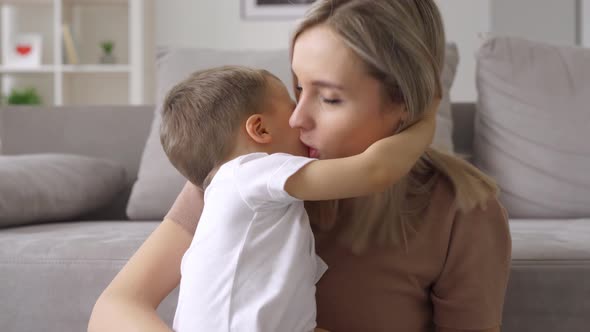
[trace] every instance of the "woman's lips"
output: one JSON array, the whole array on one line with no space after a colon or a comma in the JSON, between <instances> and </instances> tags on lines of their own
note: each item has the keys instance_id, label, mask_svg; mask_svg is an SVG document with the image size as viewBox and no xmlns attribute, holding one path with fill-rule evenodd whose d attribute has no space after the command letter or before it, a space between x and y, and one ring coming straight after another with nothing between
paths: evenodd
<instances>
[{"instance_id":1,"label":"woman's lips","mask_svg":"<svg viewBox=\"0 0 590 332\"><path fill-rule=\"evenodd\" d=\"M318 150L311 147L309 147L309 156L310 158L314 158L319 159L319 152Z\"/></svg>"}]
</instances>

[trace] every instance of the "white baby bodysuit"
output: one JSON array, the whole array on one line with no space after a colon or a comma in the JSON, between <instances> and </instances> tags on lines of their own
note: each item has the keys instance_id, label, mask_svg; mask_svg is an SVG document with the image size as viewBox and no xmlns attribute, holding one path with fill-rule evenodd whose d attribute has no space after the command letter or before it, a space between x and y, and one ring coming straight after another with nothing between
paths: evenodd
<instances>
[{"instance_id":1,"label":"white baby bodysuit","mask_svg":"<svg viewBox=\"0 0 590 332\"><path fill-rule=\"evenodd\" d=\"M173 328L178 332L216 331L273 332L279 331L290 332L312 331L316 325L315 284L328 267L315 253L314 239L303 202L289 195L283 188L289 177L313 159L283 154L254 153L239 157L225 164L218 170L204 194L204 208L192 242L182 259L180 293Z\"/></svg>"}]
</instances>

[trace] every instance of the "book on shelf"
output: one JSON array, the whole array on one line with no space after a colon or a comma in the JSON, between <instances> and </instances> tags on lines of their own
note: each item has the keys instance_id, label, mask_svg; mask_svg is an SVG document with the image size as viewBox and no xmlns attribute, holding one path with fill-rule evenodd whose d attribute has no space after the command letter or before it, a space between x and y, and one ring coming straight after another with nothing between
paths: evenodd
<instances>
[{"instance_id":1,"label":"book on shelf","mask_svg":"<svg viewBox=\"0 0 590 332\"><path fill-rule=\"evenodd\" d=\"M73 36L70 26L66 22L62 26L63 43L64 49L64 63L69 64L75 65L80 64L78 51Z\"/></svg>"}]
</instances>

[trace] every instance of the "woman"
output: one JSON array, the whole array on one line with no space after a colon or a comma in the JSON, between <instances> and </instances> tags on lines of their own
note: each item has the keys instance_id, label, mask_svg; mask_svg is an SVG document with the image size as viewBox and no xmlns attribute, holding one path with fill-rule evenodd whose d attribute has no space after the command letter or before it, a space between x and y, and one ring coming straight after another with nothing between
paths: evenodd
<instances>
[{"instance_id":1,"label":"woman","mask_svg":"<svg viewBox=\"0 0 590 332\"><path fill-rule=\"evenodd\" d=\"M308 207L314 228L318 254L329 264L329 270L320 281L317 288L318 326L334 332L356 331L499 331L504 297L510 266L511 245L506 215L496 198L497 189L490 179L465 162L434 150L428 150L403 181L382 194ZM310 147L310 156L321 158L343 157L359 153L376 140L403 129L419 119L428 105L441 91L439 75L444 58L444 34L440 15L433 0L318 0L296 29L292 43L292 66L298 101L289 125L300 129L302 141ZM163 222L130 260L97 301L90 323L90 331L169 331L154 310L162 299L178 285L180 261L192 238L202 207L202 192L188 183ZM399 105L396 112L385 112L384 107L393 101Z\"/></svg>"}]
</instances>

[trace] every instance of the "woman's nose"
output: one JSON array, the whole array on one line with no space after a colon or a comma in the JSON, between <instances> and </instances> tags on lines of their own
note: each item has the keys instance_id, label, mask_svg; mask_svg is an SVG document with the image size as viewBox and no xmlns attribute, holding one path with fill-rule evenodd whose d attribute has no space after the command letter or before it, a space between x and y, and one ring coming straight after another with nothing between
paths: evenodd
<instances>
[{"instance_id":1,"label":"woman's nose","mask_svg":"<svg viewBox=\"0 0 590 332\"><path fill-rule=\"evenodd\" d=\"M308 130L312 129L313 125L313 118L308 104L307 106L305 100L300 99L295 108L289 120L289 125L293 128L297 128L303 130Z\"/></svg>"}]
</instances>

